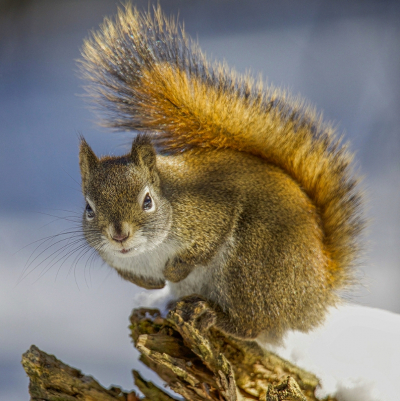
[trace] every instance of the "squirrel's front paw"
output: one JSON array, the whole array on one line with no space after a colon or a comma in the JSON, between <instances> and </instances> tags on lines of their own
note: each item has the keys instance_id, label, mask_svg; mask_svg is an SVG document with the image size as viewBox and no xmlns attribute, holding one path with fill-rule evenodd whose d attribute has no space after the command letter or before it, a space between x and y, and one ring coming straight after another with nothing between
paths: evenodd
<instances>
[{"instance_id":1,"label":"squirrel's front paw","mask_svg":"<svg viewBox=\"0 0 400 401\"><path fill-rule=\"evenodd\" d=\"M143 288L148 289L161 289L165 286L165 282L164 280L145 278L136 275L129 271L123 271L117 270L118 274L124 279L133 283Z\"/></svg>"},{"instance_id":2,"label":"squirrel's front paw","mask_svg":"<svg viewBox=\"0 0 400 401\"><path fill-rule=\"evenodd\" d=\"M163 272L165 279L174 283L181 281L187 277L195 266L184 263L180 258L175 258L167 262Z\"/></svg>"},{"instance_id":3,"label":"squirrel's front paw","mask_svg":"<svg viewBox=\"0 0 400 401\"><path fill-rule=\"evenodd\" d=\"M185 322L191 323L195 327L201 332L206 332L210 327L215 325L217 315L208 302L202 297L198 295L191 295L182 298L175 302L173 306L174 307L174 311L180 315Z\"/></svg>"}]
</instances>

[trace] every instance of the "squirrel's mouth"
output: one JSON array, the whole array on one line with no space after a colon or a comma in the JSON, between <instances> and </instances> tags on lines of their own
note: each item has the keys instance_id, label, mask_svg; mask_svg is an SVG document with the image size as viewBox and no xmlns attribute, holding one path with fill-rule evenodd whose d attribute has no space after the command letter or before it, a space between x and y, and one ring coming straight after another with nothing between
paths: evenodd
<instances>
[{"instance_id":1,"label":"squirrel's mouth","mask_svg":"<svg viewBox=\"0 0 400 401\"><path fill-rule=\"evenodd\" d=\"M127 248L129 249L124 249L120 250L120 253L125 254L131 251L133 248Z\"/></svg>"}]
</instances>

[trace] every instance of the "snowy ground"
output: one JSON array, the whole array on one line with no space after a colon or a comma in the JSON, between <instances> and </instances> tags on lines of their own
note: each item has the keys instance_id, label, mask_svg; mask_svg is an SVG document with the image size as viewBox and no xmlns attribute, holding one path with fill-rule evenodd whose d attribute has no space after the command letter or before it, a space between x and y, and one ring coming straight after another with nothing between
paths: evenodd
<instances>
[{"instance_id":1,"label":"snowy ground","mask_svg":"<svg viewBox=\"0 0 400 401\"><path fill-rule=\"evenodd\" d=\"M321 380L321 387L316 395L322 398L330 394L335 394L340 401L380 401L395 400L399 398L398 384L400 380L400 315L379 309L348 304L332 310L324 326L308 334L293 332L288 334L283 346L278 347L266 346L272 351L284 358L316 374Z\"/></svg>"}]
</instances>

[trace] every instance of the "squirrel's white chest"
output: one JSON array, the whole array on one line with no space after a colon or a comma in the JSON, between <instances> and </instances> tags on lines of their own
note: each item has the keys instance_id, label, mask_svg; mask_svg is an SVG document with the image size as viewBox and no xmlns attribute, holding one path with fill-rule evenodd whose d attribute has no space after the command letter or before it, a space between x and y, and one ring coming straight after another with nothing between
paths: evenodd
<instances>
[{"instance_id":1,"label":"squirrel's white chest","mask_svg":"<svg viewBox=\"0 0 400 401\"><path fill-rule=\"evenodd\" d=\"M152 249L130 257L121 257L111 254L103 258L109 265L119 270L131 272L136 275L145 278L164 280L163 272L166 264L169 259L173 259L179 252L179 247L174 243L164 242ZM190 274L183 280L177 283L169 282L169 286L174 297L179 298L187 295L198 294L203 296L209 299L216 300L214 277L215 274L222 274L218 271L222 268L223 261L226 259L227 247L223 247L207 266L196 266Z\"/></svg>"},{"instance_id":2,"label":"squirrel's white chest","mask_svg":"<svg viewBox=\"0 0 400 401\"><path fill-rule=\"evenodd\" d=\"M212 298L212 281L213 273L212 266L197 266L185 279L177 283L169 283L172 295L177 299L181 297L189 295L198 294L203 296L207 298Z\"/></svg>"},{"instance_id":3,"label":"squirrel's white chest","mask_svg":"<svg viewBox=\"0 0 400 401\"><path fill-rule=\"evenodd\" d=\"M132 257L120 257L119 255L111 254L105 256L104 259L109 265L119 270L130 272L136 275L144 278L157 279L163 279L163 271L168 260L176 255L177 251L177 246L170 243L163 243L148 251L145 251L137 255L132 255Z\"/></svg>"},{"instance_id":4,"label":"squirrel's white chest","mask_svg":"<svg viewBox=\"0 0 400 401\"><path fill-rule=\"evenodd\" d=\"M182 281L175 283L170 283L171 293L177 298L189 295L196 294L201 295L207 299L215 301L219 301L218 291L218 287L216 278L222 276L222 270L229 253L229 248L228 243L224 245L210 262L210 263L204 266L196 266L190 274ZM234 242L230 237L229 243Z\"/></svg>"}]
</instances>

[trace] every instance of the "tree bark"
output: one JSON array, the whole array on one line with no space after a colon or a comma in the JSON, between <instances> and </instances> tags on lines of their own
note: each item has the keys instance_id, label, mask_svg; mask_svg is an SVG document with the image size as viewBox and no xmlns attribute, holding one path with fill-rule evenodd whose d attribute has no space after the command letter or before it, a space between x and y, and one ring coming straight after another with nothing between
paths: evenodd
<instances>
[{"instance_id":1,"label":"tree bark","mask_svg":"<svg viewBox=\"0 0 400 401\"><path fill-rule=\"evenodd\" d=\"M319 381L314 375L303 370L269 352L262 349L256 343L237 340L227 336L212 327L205 333L200 332L192 321L184 321L178 307L171 311L166 319L162 318L158 310L152 309L134 309L131 316L131 336L136 347L141 354L140 361L158 374L173 391L189 401L239 401L243 400L276 401L290 400L295 401L316 401L314 393ZM139 400L154 401L172 401L177 399L141 377L139 372L133 370L134 382L145 398L133 392L127 393L116 387L105 389L92 377L83 375L79 370L70 367L51 355L46 354L33 345L22 357L22 364L30 379L29 391L32 401L70 401L74 400L91 401L135 401ZM333 397L325 401L336 401Z\"/></svg>"}]
</instances>

